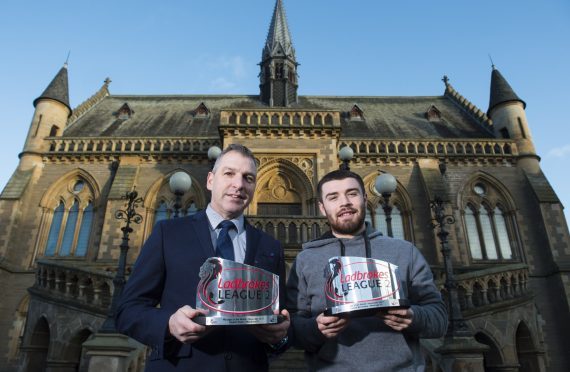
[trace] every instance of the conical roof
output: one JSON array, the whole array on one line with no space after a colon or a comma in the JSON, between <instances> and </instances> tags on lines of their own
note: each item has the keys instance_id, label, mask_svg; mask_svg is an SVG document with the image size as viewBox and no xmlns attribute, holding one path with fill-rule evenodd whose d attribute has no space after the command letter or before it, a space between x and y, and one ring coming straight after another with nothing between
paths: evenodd
<instances>
[{"instance_id":1,"label":"conical roof","mask_svg":"<svg viewBox=\"0 0 570 372\"><path fill-rule=\"evenodd\" d=\"M490 94L490 100L489 104L488 115L492 109L499 104L511 101L518 101L522 103L524 108L526 108L526 103L521 99L517 95L513 90L506 80L499 71L493 66L491 81Z\"/></svg>"},{"instance_id":2,"label":"conical roof","mask_svg":"<svg viewBox=\"0 0 570 372\"><path fill-rule=\"evenodd\" d=\"M263 52L262 60L272 57L281 50L281 56L288 56L293 58L295 57L295 53L288 25L284 8L281 0L277 0L269 29L265 46Z\"/></svg>"},{"instance_id":3,"label":"conical roof","mask_svg":"<svg viewBox=\"0 0 570 372\"><path fill-rule=\"evenodd\" d=\"M36 106L38 101L42 99L52 99L57 101L63 104L69 108L71 116L71 108L69 102L68 75L67 66L67 62L60 70L48 86L40 96L33 101L34 107Z\"/></svg>"}]
</instances>

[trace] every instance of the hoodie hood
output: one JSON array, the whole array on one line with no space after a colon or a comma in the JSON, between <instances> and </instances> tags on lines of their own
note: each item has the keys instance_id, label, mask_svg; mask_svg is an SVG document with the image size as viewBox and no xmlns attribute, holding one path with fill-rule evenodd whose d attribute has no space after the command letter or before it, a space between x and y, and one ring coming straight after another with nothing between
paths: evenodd
<instances>
[{"instance_id":1,"label":"hoodie hood","mask_svg":"<svg viewBox=\"0 0 570 372\"><path fill-rule=\"evenodd\" d=\"M330 230L329 230L320 237L312 241L303 244L302 247L303 250L315 248L319 248L334 243L338 244L338 242L341 238L335 237ZM366 230L367 235L370 240L383 235L380 231L377 231L371 226L369 222L365 222ZM343 240L362 239L362 235L360 234L349 239L342 239Z\"/></svg>"}]
</instances>

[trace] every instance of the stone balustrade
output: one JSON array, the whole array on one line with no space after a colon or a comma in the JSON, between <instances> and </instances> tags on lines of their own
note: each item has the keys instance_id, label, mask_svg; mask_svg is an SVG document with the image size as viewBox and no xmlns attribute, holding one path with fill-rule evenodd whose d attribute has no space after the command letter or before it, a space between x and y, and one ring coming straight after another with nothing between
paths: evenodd
<instances>
[{"instance_id":1,"label":"stone balustrade","mask_svg":"<svg viewBox=\"0 0 570 372\"><path fill-rule=\"evenodd\" d=\"M316 238L329 229L326 218L322 217L279 216L271 217L265 216L263 217L248 217L249 222L256 227L264 231L279 241L284 245L299 245L302 243Z\"/></svg>"},{"instance_id":2,"label":"stone balustrade","mask_svg":"<svg viewBox=\"0 0 570 372\"><path fill-rule=\"evenodd\" d=\"M356 139L341 142L339 149L345 146L350 146L354 152L356 158L362 157L379 156L441 156L446 157L461 156L466 157L471 155L497 157L515 157L519 154L515 143L511 140L492 139L488 140L422 140L380 140Z\"/></svg>"},{"instance_id":3,"label":"stone balustrade","mask_svg":"<svg viewBox=\"0 0 570 372\"><path fill-rule=\"evenodd\" d=\"M518 298L522 299L530 297L531 293L527 286L529 275L528 267L524 264L509 264L481 270L459 274L455 276L457 283L459 302L462 311L471 312L477 312L486 310L489 306L514 300ZM436 271L435 275L437 283L445 298L444 280L443 272Z\"/></svg>"},{"instance_id":4,"label":"stone balustrade","mask_svg":"<svg viewBox=\"0 0 570 372\"><path fill-rule=\"evenodd\" d=\"M83 307L87 306L92 310L102 315L106 315L112 298L114 272L109 268L103 267L75 266L72 262L67 262L51 260L37 260L36 280L32 289L54 300L57 299Z\"/></svg>"},{"instance_id":5,"label":"stone balustrade","mask_svg":"<svg viewBox=\"0 0 570 372\"><path fill-rule=\"evenodd\" d=\"M49 148L48 152L52 154L89 153L97 154L120 153L146 154L163 153L197 154L206 155L208 150L211 146L221 146L219 139L205 138L198 138L194 137L190 138L179 137L175 138L111 138L89 138L85 137L77 138L59 138L53 137L48 139L49 144Z\"/></svg>"}]
</instances>

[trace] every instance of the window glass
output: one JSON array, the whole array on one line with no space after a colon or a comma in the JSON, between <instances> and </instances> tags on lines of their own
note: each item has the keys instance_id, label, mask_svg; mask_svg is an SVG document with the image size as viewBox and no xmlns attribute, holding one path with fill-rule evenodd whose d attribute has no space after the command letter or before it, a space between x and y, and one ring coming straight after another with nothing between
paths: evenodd
<instances>
[{"instance_id":1,"label":"window glass","mask_svg":"<svg viewBox=\"0 0 570 372\"><path fill-rule=\"evenodd\" d=\"M503 259L512 259L512 250L510 242L508 235L505 218L500 208L496 207L494 211L495 222L496 226L496 230L499 242L500 251Z\"/></svg>"},{"instance_id":2,"label":"window glass","mask_svg":"<svg viewBox=\"0 0 570 372\"><path fill-rule=\"evenodd\" d=\"M90 202L84 210L77 243L75 254L77 256L84 256L86 255L90 234L93 216L93 208Z\"/></svg>"},{"instance_id":3,"label":"window glass","mask_svg":"<svg viewBox=\"0 0 570 372\"><path fill-rule=\"evenodd\" d=\"M498 257L497 251L493 234L491 223L491 219L489 213L484 206L480 206L480 220L484 242L485 247L485 251L488 259L497 259Z\"/></svg>"},{"instance_id":4,"label":"window glass","mask_svg":"<svg viewBox=\"0 0 570 372\"><path fill-rule=\"evenodd\" d=\"M74 203L68 214L67 222L66 223L63 237L61 247L59 251L59 256L66 256L70 255L71 249L73 242L75 231L78 215L79 209L78 202L74 200Z\"/></svg>"},{"instance_id":5,"label":"window glass","mask_svg":"<svg viewBox=\"0 0 570 372\"><path fill-rule=\"evenodd\" d=\"M392 218L392 227L393 237L396 238L401 239L405 239L404 234L403 221L401 213L398 207L394 206L391 214Z\"/></svg>"},{"instance_id":6,"label":"window glass","mask_svg":"<svg viewBox=\"0 0 570 372\"><path fill-rule=\"evenodd\" d=\"M63 217L64 210L64 206L63 202L60 202L59 206L55 209L51 224L50 229L48 236L48 239L45 251L45 256L54 256L57 246L58 239Z\"/></svg>"},{"instance_id":7,"label":"window glass","mask_svg":"<svg viewBox=\"0 0 570 372\"><path fill-rule=\"evenodd\" d=\"M380 231L383 235L387 236L387 227L384 210L383 209L381 204L379 204L376 209L374 219L374 226L376 230Z\"/></svg>"},{"instance_id":8,"label":"window glass","mask_svg":"<svg viewBox=\"0 0 570 372\"><path fill-rule=\"evenodd\" d=\"M478 233L477 224L474 213L470 207L466 207L465 212L465 219L467 231L468 239L471 255L473 259L481 259L483 258L481 245Z\"/></svg>"},{"instance_id":9,"label":"window glass","mask_svg":"<svg viewBox=\"0 0 570 372\"><path fill-rule=\"evenodd\" d=\"M154 223L156 224L158 222L162 220L168 219L168 212L167 207L165 202L163 200L159 206L155 213L155 219Z\"/></svg>"}]
</instances>

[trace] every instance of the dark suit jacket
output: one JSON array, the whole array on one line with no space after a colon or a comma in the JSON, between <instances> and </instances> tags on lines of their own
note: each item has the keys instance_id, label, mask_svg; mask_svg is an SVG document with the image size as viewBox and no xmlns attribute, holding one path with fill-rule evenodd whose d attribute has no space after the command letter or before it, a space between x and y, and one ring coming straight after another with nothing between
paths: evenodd
<instances>
[{"instance_id":1,"label":"dark suit jacket","mask_svg":"<svg viewBox=\"0 0 570 372\"><path fill-rule=\"evenodd\" d=\"M146 363L146 371L179 371L205 369L209 371L267 371L267 358L264 345L241 326L226 326L220 327L197 342L191 344L183 344L168 336L168 322L171 315L185 304L195 308L196 291L199 280L199 270L204 261L214 253L206 212L202 211L192 216L162 221L156 224L155 228L143 247L123 292L117 312L117 328L121 332L152 348ZM285 305L285 269L283 251L278 241L246 223L246 251L245 264L256 266L280 275L280 307Z\"/></svg>"}]
</instances>

